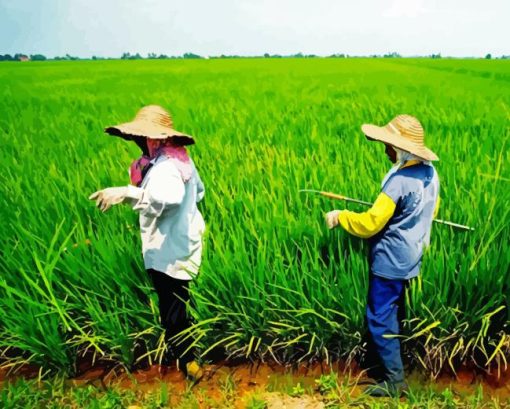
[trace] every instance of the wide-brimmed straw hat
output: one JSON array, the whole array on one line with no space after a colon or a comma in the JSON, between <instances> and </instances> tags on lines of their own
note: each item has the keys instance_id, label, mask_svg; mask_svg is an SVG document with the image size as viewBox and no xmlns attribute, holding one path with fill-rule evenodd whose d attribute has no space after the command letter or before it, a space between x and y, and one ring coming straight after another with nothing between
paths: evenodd
<instances>
[{"instance_id":1,"label":"wide-brimmed straw hat","mask_svg":"<svg viewBox=\"0 0 510 409\"><path fill-rule=\"evenodd\" d=\"M134 139L134 137L142 137L150 139L158 139L177 138L182 145L188 145L196 143L193 137L178 131L173 128L173 122L169 113L160 106L154 105L150 105L142 108L138 111L135 117L132 121L105 128L105 132L111 135L118 136L128 140Z\"/></svg>"},{"instance_id":2,"label":"wide-brimmed straw hat","mask_svg":"<svg viewBox=\"0 0 510 409\"><path fill-rule=\"evenodd\" d=\"M415 117L408 115L398 115L386 125L381 127L376 125L366 124L362 125L361 129L366 136L372 139L383 142L415 155L420 158L430 161L439 160L438 156L431 150L425 146L424 139L424 131L422 125Z\"/></svg>"}]
</instances>

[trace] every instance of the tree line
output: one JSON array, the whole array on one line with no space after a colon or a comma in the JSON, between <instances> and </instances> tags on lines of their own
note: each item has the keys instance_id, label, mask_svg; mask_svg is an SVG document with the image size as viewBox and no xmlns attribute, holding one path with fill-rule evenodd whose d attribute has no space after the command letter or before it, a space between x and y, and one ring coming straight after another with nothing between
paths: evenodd
<instances>
[{"instance_id":1,"label":"tree line","mask_svg":"<svg viewBox=\"0 0 510 409\"><path fill-rule=\"evenodd\" d=\"M120 57L121 60L165 59L203 59L207 58L212 59L254 58L357 58L361 57L378 58L404 58L399 53L393 52L381 55L375 54L364 56L349 55L342 53L337 53L324 57L313 54L307 54L299 53L287 55L273 54L266 53L262 55L245 56L235 55L227 55L223 54L216 56L210 56L206 57L190 52L185 53L179 56L175 56L163 54L149 53L145 57L138 53L132 54L128 52L124 52ZM0 55L0 61L34 61L57 60L55 61L67 60L71 61L76 60L105 60L120 59L117 57L105 57L93 56L90 58L82 58L68 54L64 56L57 56L50 58L42 54L34 54L30 55L21 53L17 53L11 56L10 54ZM426 58L438 59L443 58L440 53L422 56ZM503 55L495 59L510 59L510 55ZM489 53L483 58L488 59L495 58Z\"/></svg>"},{"instance_id":2,"label":"tree line","mask_svg":"<svg viewBox=\"0 0 510 409\"><path fill-rule=\"evenodd\" d=\"M25 61L29 60L36 61L43 61L47 59L47 57L41 54L28 55L19 53L12 55L8 54L2 55L0 53L0 61Z\"/></svg>"}]
</instances>

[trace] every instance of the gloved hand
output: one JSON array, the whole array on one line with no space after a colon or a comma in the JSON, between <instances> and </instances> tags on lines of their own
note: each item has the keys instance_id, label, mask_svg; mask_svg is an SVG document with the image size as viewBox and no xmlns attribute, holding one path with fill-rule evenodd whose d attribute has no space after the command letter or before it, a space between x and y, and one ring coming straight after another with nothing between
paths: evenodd
<instances>
[{"instance_id":1,"label":"gloved hand","mask_svg":"<svg viewBox=\"0 0 510 409\"><path fill-rule=\"evenodd\" d=\"M335 227L339 224L339 220L338 220L340 212L340 210L334 210L327 213L326 213L325 217L326 225L327 225L329 229L331 229Z\"/></svg>"},{"instance_id":2,"label":"gloved hand","mask_svg":"<svg viewBox=\"0 0 510 409\"><path fill-rule=\"evenodd\" d=\"M128 195L128 186L122 187L112 187L101 190L96 192L89 196L89 200L96 200L96 204L100 209L101 211L105 212L113 205L119 204L124 202Z\"/></svg>"}]
</instances>

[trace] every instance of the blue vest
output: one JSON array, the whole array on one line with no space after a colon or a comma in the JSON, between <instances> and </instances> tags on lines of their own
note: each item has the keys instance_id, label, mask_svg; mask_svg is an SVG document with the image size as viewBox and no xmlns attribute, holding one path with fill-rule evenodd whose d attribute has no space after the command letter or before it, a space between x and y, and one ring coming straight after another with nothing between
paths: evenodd
<instances>
[{"instance_id":1,"label":"blue vest","mask_svg":"<svg viewBox=\"0 0 510 409\"><path fill-rule=\"evenodd\" d=\"M395 212L384 228L376 235L370 239L370 267L373 274L390 279L410 279L416 277L419 273L424 248L429 245L431 228L433 216L439 193L439 180L435 168L428 164L421 163L398 169L385 180L382 191L390 197L396 204Z\"/></svg>"}]
</instances>

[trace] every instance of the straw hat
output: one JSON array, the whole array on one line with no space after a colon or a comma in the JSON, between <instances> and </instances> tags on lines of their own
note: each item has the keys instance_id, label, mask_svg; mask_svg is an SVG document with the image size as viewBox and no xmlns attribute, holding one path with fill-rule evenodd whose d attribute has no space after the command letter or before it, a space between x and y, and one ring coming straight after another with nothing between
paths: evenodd
<instances>
[{"instance_id":1,"label":"straw hat","mask_svg":"<svg viewBox=\"0 0 510 409\"><path fill-rule=\"evenodd\" d=\"M398 115L386 125L381 127L375 125L367 124L362 125L361 129L366 136L372 139L383 142L415 155L420 158L430 161L439 160L438 156L431 150L425 146L424 139L424 131L422 126L418 120L414 117L409 115Z\"/></svg>"},{"instance_id":2,"label":"straw hat","mask_svg":"<svg viewBox=\"0 0 510 409\"><path fill-rule=\"evenodd\" d=\"M140 109L133 120L129 122L105 128L105 132L111 135L119 136L125 139L130 140L136 137L143 137L151 139L159 139L176 138L184 145L194 144L195 142L192 136L180 132L173 129L173 122L169 113L161 107L156 105L149 105Z\"/></svg>"}]
</instances>

